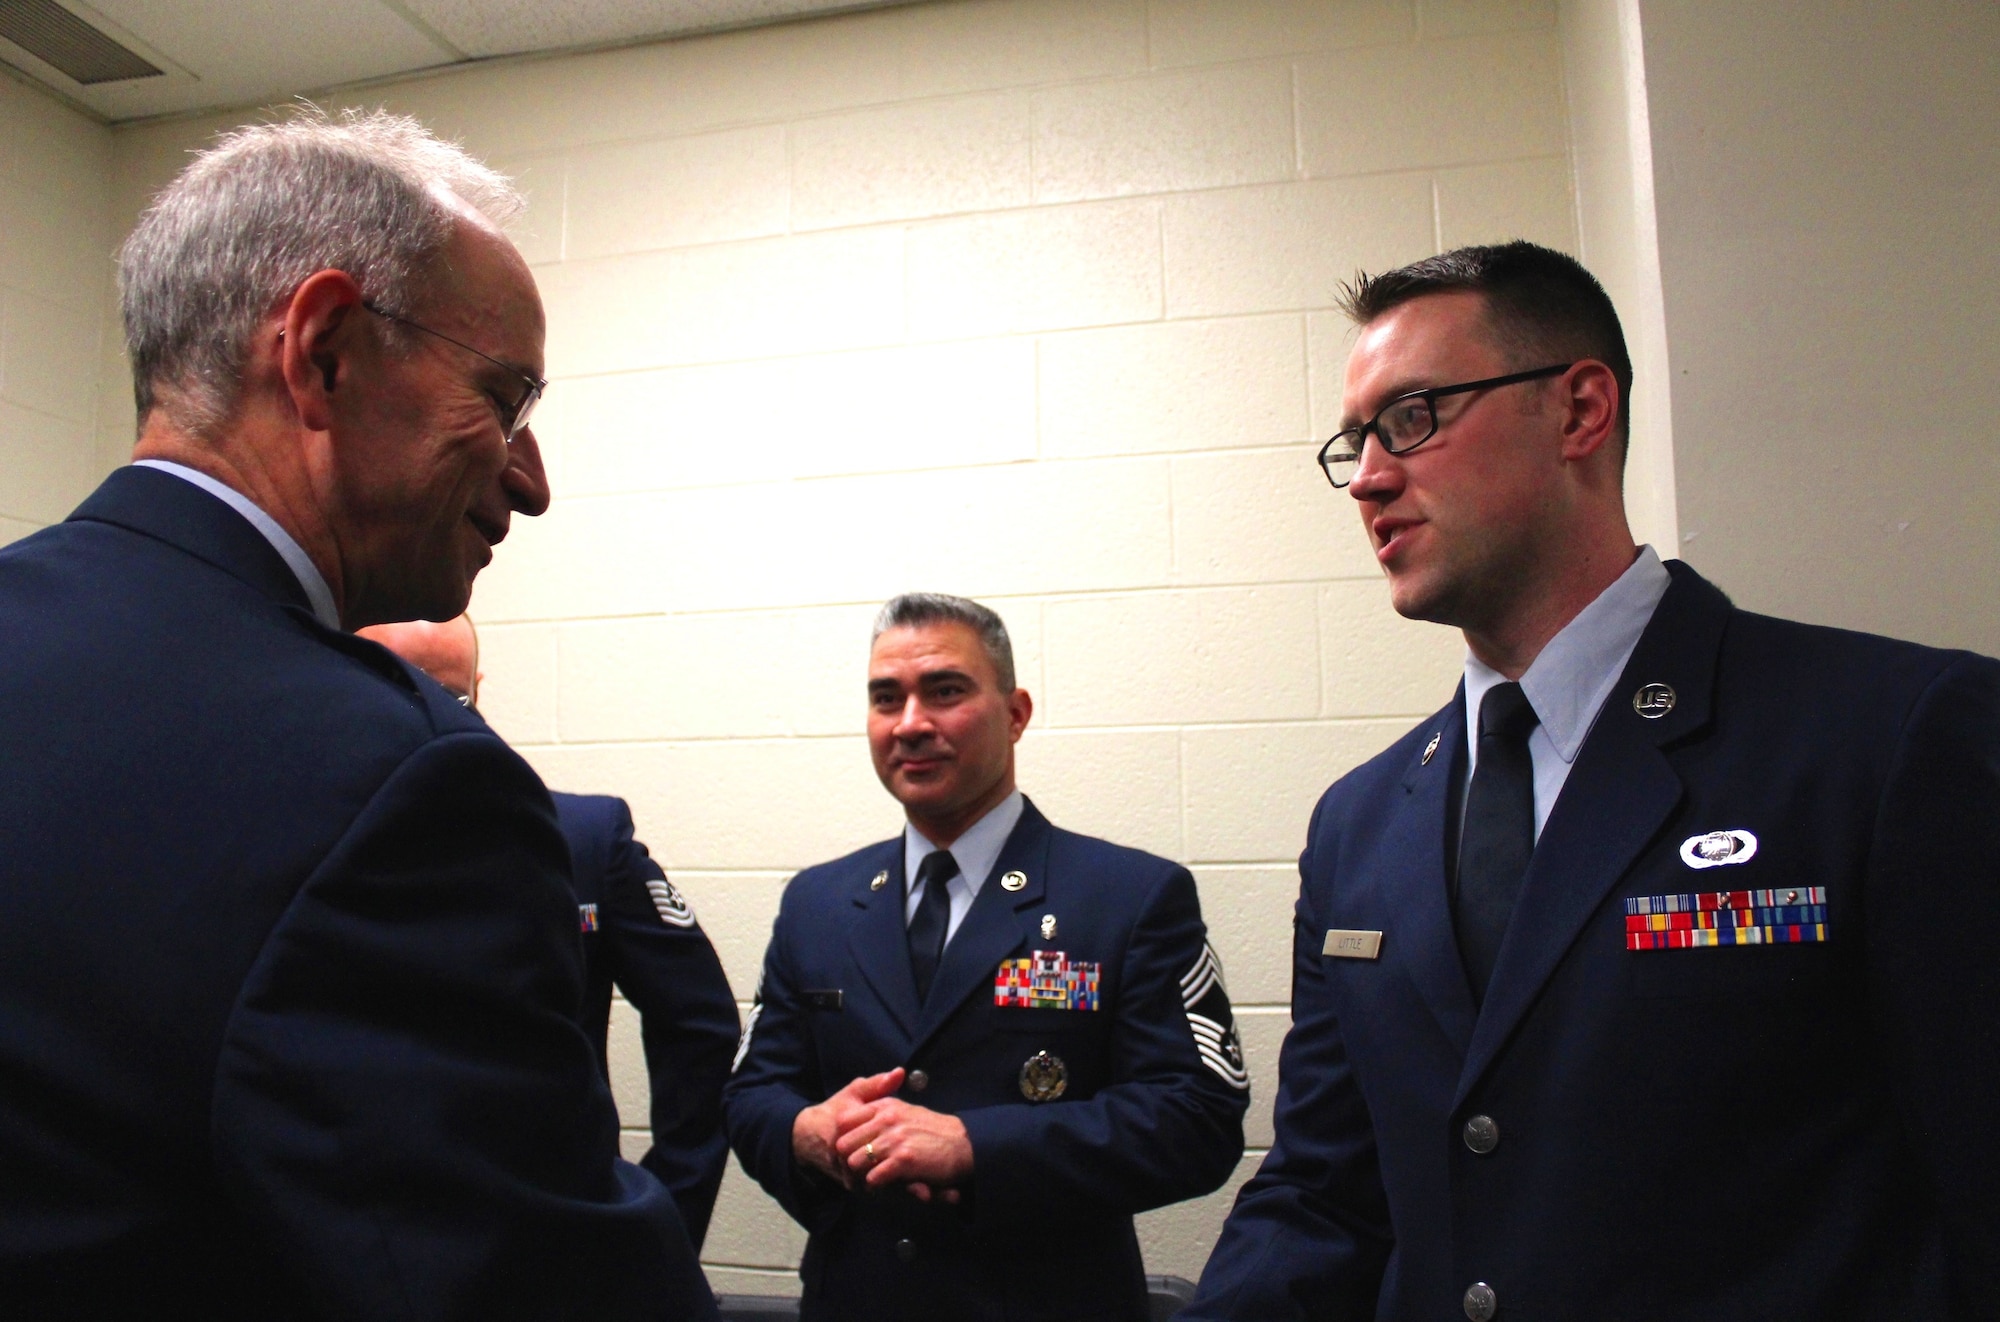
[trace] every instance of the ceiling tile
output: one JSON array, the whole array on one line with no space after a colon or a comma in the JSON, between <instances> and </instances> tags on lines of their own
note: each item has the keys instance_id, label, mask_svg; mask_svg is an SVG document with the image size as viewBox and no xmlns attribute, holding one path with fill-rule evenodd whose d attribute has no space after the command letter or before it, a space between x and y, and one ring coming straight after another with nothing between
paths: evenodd
<instances>
[{"instance_id":1,"label":"ceiling tile","mask_svg":"<svg viewBox=\"0 0 2000 1322\"><path fill-rule=\"evenodd\" d=\"M63 90L114 120L281 99L307 91L447 63L462 57L378 0L317 0L308 7L291 0L93 0L92 6L70 5L88 19L98 14L146 45L181 67L168 76Z\"/></svg>"},{"instance_id":2,"label":"ceiling tile","mask_svg":"<svg viewBox=\"0 0 2000 1322\"><path fill-rule=\"evenodd\" d=\"M874 6L854 0L564 0L556 5L544 0L400 0L407 10L471 56L490 56L612 43L658 36L748 25L825 12ZM874 0L875 5L894 0Z\"/></svg>"}]
</instances>

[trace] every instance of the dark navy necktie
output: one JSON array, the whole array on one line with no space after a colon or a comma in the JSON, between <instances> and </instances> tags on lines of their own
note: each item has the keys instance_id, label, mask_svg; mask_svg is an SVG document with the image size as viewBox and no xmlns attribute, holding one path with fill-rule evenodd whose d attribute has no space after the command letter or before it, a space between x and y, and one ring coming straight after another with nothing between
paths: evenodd
<instances>
[{"instance_id":1,"label":"dark navy necktie","mask_svg":"<svg viewBox=\"0 0 2000 1322\"><path fill-rule=\"evenodd\" d=\"M1535 845L1534 771L1527 739L1539 720L1519 684L1508 681L1490 688L1481 701L1477 759L1464 811L1454 901L1454 923L1459 948L1476 1002L1482 1002Z\"/></svg>"},{"instance_id":2,"label":"dark navy necktie","mask_svg":"<svg viewBox=\"0 0 2000 1322\"><path fill-rule=\"evenodd\" d=\"M950 913L950 899L947 882L959 869L949 850L936 850L924 858L918 869L916 883L921 892L916 913L907 928L910 957L920 1005L927 999L947 939Z\"/></svg>"}]
</instances>

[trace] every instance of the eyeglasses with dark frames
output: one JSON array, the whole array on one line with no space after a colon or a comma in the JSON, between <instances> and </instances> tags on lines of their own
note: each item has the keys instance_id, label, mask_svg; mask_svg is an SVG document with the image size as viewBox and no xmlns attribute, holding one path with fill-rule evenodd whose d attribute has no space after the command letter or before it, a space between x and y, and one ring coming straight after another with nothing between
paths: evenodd
<instances>
[{"instance_id":1,"label":"eyeglasses with dark frames","mask_svg":"<svg viewBox=\"0 0 2000 1322\"><path fill-rule=\"evenodd\" d=\"M425 333L465 350L501 368L528 385L520 399L510 404L495 395L495 403L501 406L501 420L507 444L511 444L526 426L548 383L545 379L536 377L437 330L383 309L372 302L364 300L361 305L375 315Z\"/></svg>"},{"instance_id":2,"label":"eyeglasses with dark frames","mask_svg":"<svg viewBox=\"0 0 2000 1322\"><path fill-rule=\"evenodd\" d=\"M1317 461L1334 489L1344 489L1357 471L1368 435L1373 434L1386 452L1396 455L1405 454L1426 442L1440 430L1435 401L1440 398L1556 376L1576 365L1572 362L1494 377L1471 382L1416 391L1394 398L1367 423L1338 432L1320 449Z\"/></svg>"}]
</instances>

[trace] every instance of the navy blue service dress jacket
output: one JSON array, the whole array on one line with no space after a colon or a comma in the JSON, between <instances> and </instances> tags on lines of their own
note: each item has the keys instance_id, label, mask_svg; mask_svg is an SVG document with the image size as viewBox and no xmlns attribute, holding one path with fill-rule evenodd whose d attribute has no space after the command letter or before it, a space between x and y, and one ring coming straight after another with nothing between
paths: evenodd
<instances>
[{"instance_id":1,"label":"navy blue service dress jacket","mask_svg":"<svg viewBox=\"0 0 2000 1322\"><path fill-rule=\"evenodd\" d=\"M927 1001L919 1005L907 947L902 837L804 871L787 886L725 1105L732 1144L746 1169L811 1233L802 1265L802 1318L915 1322L1036 1319L1145 1320L1146 1288L1132 1214L1215 1190L1240 1157L1248 1080L1190 873L1173 862L1052 827L1030 802L944 954ZM795 1115L853 1080L900 1066L909 1070L901 1097L962 1120L974 1149L975 1172L962 1204L920 1203L903 1190L851 1193L794 1162L791 1137ZM1029 1005L1037 952L1051 1003Z\"/></svg>"},{"instance_id":2,"label":"navy blue service dress jacket","mask_svg":"<svg viewBox=\"0 0 2000 1322\"><path fill-rule=\"evenodd\" d=\"M566 852L546 792L530 769L473 714L385 650L318 624L284 561L246 521L218 499L167 473L132 467L113 473L70 519L0 551L0 1173L0 1316L393 1319L714 1317L714 1307L671 1199L655 1179L616 1160L616 1115L577 1016L584 984Z\"/></svg>"},{"instance_id":3,"label":"navy blue service dress jacket","mask_svg":"<svg viewBox=\"0 0 2000 1322\"><path fill-rule=\"evenodd\" d=\"M629 806L618 797L550 792L570 852L585 967L582 1025L604 1065L613 985L640 1014L650 1096L652 1146L640 1163L669 1188L697 1250L703 1241L728 1155L720 1102L740 1030L736 1004L718 956L689 905L635 836Z\"/></svg>"},{"instance_id":4,"label":"navy blue service dress jacket","mask_svg":"<svg viewBox=\"0 0 2000 1322\"><path fill-rule=\"evenodd\" d=\"M1744 613L1678 561L1671 584L1582 750L1538 842L1482 1007L1476 1009L1453 940L1444 868L1447 803L1462 775L1465 721L1457 701L1327 791L1312 820L1297 910L1292 1028L1282 1053L1274 1148L1235 1204L1186 1319L1612 1319L1929 1319L1990 1317L2000 1266L2000 1135L1991 1118L2000 1060L2000 662ZM1329 931L1380 931L1374 959L1328 954Z\"/></svg>"}]
</instances>

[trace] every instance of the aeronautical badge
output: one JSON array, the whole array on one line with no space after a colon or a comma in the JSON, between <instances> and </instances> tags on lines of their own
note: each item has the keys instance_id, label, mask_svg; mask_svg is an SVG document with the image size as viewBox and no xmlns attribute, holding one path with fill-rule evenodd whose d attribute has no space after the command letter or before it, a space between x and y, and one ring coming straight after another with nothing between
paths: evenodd
<instances>
[{"instance_id":1,"label":"aeronautical badge","mask_svg":"<svg viewBox=\"0 0 2000 1322\"><path fill-rule=\"evenodd\" d=\"M594 903L585 903L578 906L580 932L586 933L594 932L599 930L599 918L598 905Z\"/></svg>"},{"instance_id":2,"label":"aeronautical badge","mask_svg":"<svg viewBox=\"0 0 2000 1322\"><path fill-rule=\"evenodd\" d=\"M690 906L678 890L664 876L647 880L646 887L657 911L664 924L679 928L692 928L695 924L695 917Z\"/></svg>"},{"instance_id":3,"label":"aeronautical badge","mask_svg":"<svg viewBox=\"0 0 2000 1322\"><path fill-rule=\"evenodd\" d=\"M1233 1014L1223 981L1220 962L1211 944L1205 942L1200 956L1192 968L1180 980L1182 998L1197 1051L1203 1063L1234 1089L1247 1092L1250 1083Z\"/></svg>"},{"instance_id":4,"label":"aeronautical badge","mask_svg":"<svg viewBox=\"0 0 2000 1322\"><path fill-rule=\"evenodd\" d=\"M1757 853L1758 839L1748 830L1717 830L1689 838L1680 845L1680 857L1688 867L1699 869L1746 863Z\"/></svg>"},{"instance_id":5,"label":"aeronautical badge","mask_svg":"<svg viewBox=\"0 0 2000 1322\"><path fill-rule=\"evenodd\" d=\"M1030 1008L1097 1011L1100 1005L1101 966L1098 962L1070 961L1062 951L1037 951L1029 958L1003 961L997 968L994 986L994 1004L1001 1008Z\"/></svg>"},{"instance_id":6,"label":"aeronautical badge","mask_svg":"<svg viewBox=\"0 0 2000 1322\"><path fill-rule=\"evenodd\" d=\"M1029 1102L1040 1103L1056 1100L1065 1092L1067 1085L1067 1068L1062 1059L1044 1050L1039 1052L1024 1063L1019 1073L1019 1086L1022 1094Z\"/></svg>"},{"instance_id":7,"label":"aeronautical badge","mask_svg":"<svg viewBox=\"0 0 2000 1322\"><path fill-rule=\"evenodd\" d=\"M1626 944L1631 951L1753 945L1820 943L1828 940L1826 890L1823 886L1631 897L1624 900Z\"/></svg>"}]
</instances>

